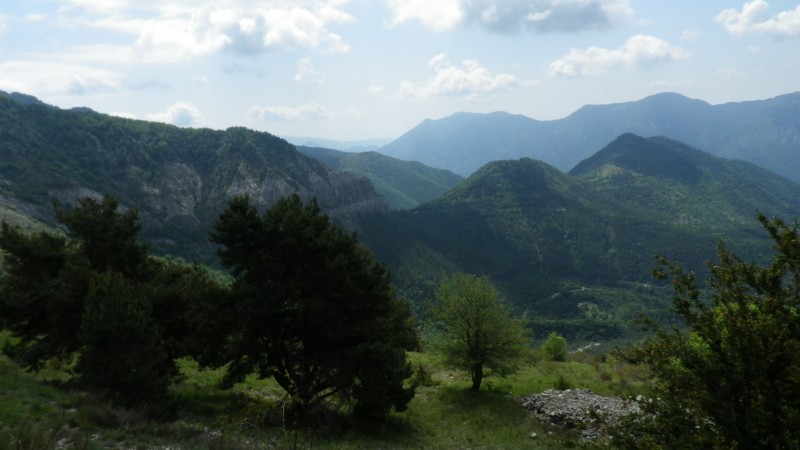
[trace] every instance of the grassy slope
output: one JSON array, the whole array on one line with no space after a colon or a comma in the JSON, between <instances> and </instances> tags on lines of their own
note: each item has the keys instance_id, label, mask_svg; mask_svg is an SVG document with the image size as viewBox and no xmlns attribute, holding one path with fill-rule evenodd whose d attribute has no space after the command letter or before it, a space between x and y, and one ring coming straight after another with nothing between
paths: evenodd
<instances>
[{"instance_id":1,"label":"grassy slope","mask_svg":"<svg viewBox=\"0 0 800 450\"><path fill-rule=\"evenodd\" d=\"M179 448L183 449L308 448L354 449L369 448L504 448L559 449L576 438L574 432L548 428L530 417L514 398L552 388L561 376L574 387L589 388L600 394L635 394L642 390L641 372L636 368L580 353L564 363L530 360L517 374L505 379L488 378L479 394L468 392L469 381L465 375L442 367L436 359L426 354L411 354L413 365L429 371L431 382L419 388L407 411L390 415L385 423L377 425L334 416L325 424L329 431L284 429L279 402L284 393L271 381L252 378L226 392L216 386L222 375L220 371L198 371L193 361L180 361L185 379L174 387L176 414L168 420L160 422L147 421L140 412L113 408L95 395L61 389L44 380L60 373L52 370L41 376L25 373L4 357L0 357L0 448L53 448L56 442L73 443L75 448ZM541 437L530 439L532 431Z\"/></svg>"}]
</instances>

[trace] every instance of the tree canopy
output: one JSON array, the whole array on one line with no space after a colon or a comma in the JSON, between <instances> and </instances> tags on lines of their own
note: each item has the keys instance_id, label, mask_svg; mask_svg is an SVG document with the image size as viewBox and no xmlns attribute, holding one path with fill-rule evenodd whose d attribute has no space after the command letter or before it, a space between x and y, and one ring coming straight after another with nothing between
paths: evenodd
<instances>
[{"instance_id":1,"label":"tree canopy","mask_svg":"<svg viewBox=\"0 0 800 450\"><path fill-rule=\"evenodd\" d=\"M3 351L28 369L39 370L46 361L60 361L71 367L79 382L90 388L106 391L127 403L160 399L177 373L174 359L189 355L202 355L203 329L210 320L214 297L221 293L221 288L204 270L167 259L149 258L146 246L137 240L140 227L137 210L121 211L116 200L107 195L101 200L82 198L74 208L56 208L57 215L66 227L65 235L48 232L27 234L17 227L3 223L0 229L0 248L4 252L6 272L0 280L0 314L2 326L10 330L16 339L9 341ZM77 364L71 364L77 354Z\"/></svg>"},{"instance_id":2,"label":"tree canopy","mask_svg":"<svg viewBox=\"0 0 800 450\"><path fill-rule=\"evenodd\" d=\"M656 379L654 399L640 404L649 415L626 424L614 434L615 445L621 448L718 448L767 449L798 448L800 444L800 236L797 223L791 226L779 219L768 219L762 215L758 218L775 243L772 262L763 266L743 261L720 244L718 251L719 262L711 265L706 289L699 285L694 274L667 262L655 274L661 278L671 278L674 288L673 307L688 326L688 330L665 330L648 321L655 336L627 354L628 360L648 365Z\"/></svg>"},{"instance_id":3,"label":"tree canopy","mask_svg":"<svg viewBox=\"0 0 800 450\"><path fill-rule=\"evenodd\" d=\"M475 391L479 390L484 374L484 368L489 368L496 375L506 375L515 372L519 360L530 342L531 334L521 319L512 317L502 301L499 293L488 278L461 273L457 273L443 281L436 293L436 301L429 307L429 313L438 331L432 341L433 347L442 354L450 365L468 371L472 381L471 389Z\"/></svg>"},{"instance_id":4,"label":"tree canopy","mask_svg":"<svg viewBox=\"0 0 800 450\"><path fill-rule=\"evenodd\" d=\"M235 197L218 218L210 239L221 246L218 252L220 261L236 277L230 293L227 323L231 326L220 364L228 362L227 382L234 382L255 371L261 377L272 377L289 393L295 413L303 415L330 398L354 399L356 413L380 419L392 408L403 411L414 392L402 385L412 372L406 360L406 350L414 347L416 340L408 304L396 298L388 272L355 237L330 221L313 199L306 205L297 194L280 200L260 217L247 197Z\"/></svg>"}]
</instances>

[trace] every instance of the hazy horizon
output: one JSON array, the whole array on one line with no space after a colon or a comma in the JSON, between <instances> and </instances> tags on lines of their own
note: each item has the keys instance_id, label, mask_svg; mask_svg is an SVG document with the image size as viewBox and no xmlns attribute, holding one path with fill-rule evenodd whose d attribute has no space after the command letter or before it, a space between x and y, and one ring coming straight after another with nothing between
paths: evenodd
<instances>
[{"instance_id":1,"label":"hazy horizon","mask_svg":"<svg viewBox=\"0 0 800 450\"><path fill-rule=\"evenodd\" d=\"M587 104L607 104L634 101L662 92L674 92L713 104L770 98L800 90L800 5L794 2L753 0L721 7L705 2L644 2L624 0L440 0L270 0L256 3L242 0L12 0L0 6L0 90L24 92L61 108L85 106L104 113L195 127L225 128L238 125L279 135L350 141L394 139L428 118L437 119L462 111L483 113L502 111L541 120L562 119Z\"/></svg>"}]
</instances>

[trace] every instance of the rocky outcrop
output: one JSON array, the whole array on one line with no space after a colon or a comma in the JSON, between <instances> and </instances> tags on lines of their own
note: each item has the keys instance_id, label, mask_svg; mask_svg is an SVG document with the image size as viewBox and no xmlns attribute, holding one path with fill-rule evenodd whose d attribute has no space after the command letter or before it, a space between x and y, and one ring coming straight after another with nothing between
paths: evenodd
<instances>
[{"instance_id":1,"label":"rocky outcrop","mask_svg":"<svg viewBox=\"0 0 800 450\"><path fill-rule=\"evenodd\" d=\"M580 428L581 436L588 439L598 437L600 434L598 421L601 420L610 425L630 414L638 414L640 410L635 402L628 401L615 397L607 397L598 395L589 390L551 390L521 398L523 405L530 413L543 422L562 427L573 428Z\"/></svg>"}]
</instances>

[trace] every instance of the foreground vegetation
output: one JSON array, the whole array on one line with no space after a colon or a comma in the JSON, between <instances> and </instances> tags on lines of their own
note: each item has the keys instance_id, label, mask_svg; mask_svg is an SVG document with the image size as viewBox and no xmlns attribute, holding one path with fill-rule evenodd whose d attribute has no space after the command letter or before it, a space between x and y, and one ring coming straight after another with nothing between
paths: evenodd
<instances>
[{"instance_id":1,"label":"foreground vegetation","mask_svg":"<svg viewBox=\"0 0 800 450\"><path fill-rule=\"evenodd\" d=\"M564 338L554 331L535 353L523 320L512 319L488 279L459 273L444 281L428 314L440 326L428 329L426 343L437 353L407 353L421 345L408 305L396 296L387 271L353 236L329 221L313 200L307 205L297 195L281 200L261 217L246 197L234 198L218 220L210 237L234 281L222 283L205 270L151 257L135 238L140 228L136 211L121 212L113 198L83 200L75 210L56 209L67 234L28 233L4 223L0 229L0 247L6 254L7 271L0 280L0 317L4 329L3 344L0 439L7 448L177 447L186 448L420 448L556 448L586 446L639 449L686 448L794 449L800 446L800 225L758 216L773 241L774 255L770 264L745 263L722 244L705 286L697 283L695 274L664 259L655 276L673 282L672 311L683 319L683 326L667 328L655 320L644 321L652 335L620 354L628 365L606 357L566 356ZM519 397L549 388L593 388L598 394L646 394L637 401L643 413L605 430L611 437L580 444L570 433L546 433L522 410ZM483 381L485 369L505 378ZM450 369L467 369L469 379Z\"/></svg>"},{"instance_id":2,"label":"foreground vegetation","mask_svg":"<svg viewBox=\"0 0 800 450\"><path fill-rule=\"evenodd\" d=\"M283 391L273 380L250 377L230 390L221 389L218 384L224 377L223 370L199 370L194 360L179 360L182 380L171 387L173 398L170 408L154 416L147 411L147 404L129 408L116 407L101 395L71 388L68 373L62 369L49 368L34 376L4 357L0 357L0 449L46 449L69 444L78 449L125 448L234 449L263 448L321 448L344 449L373 448L503 448L560 449L577 443L577 433L545 426L529 416L516 398L556 387L588 388L605 395L632 395L645 391L643 369L604 356L575 353L565 362L552 362L532 351L516 374L507 378L489 378L479 392L470 391L471 382L467 374L449 369L431 354L413 353L410 358L415 368L414 380L420 383L415 396L404 413L390 413L384 423L366 422L333 413L306 427L284 427ZM5 332L0 338L0 344L8 337Z\"/></svg>"}]
</instances>

